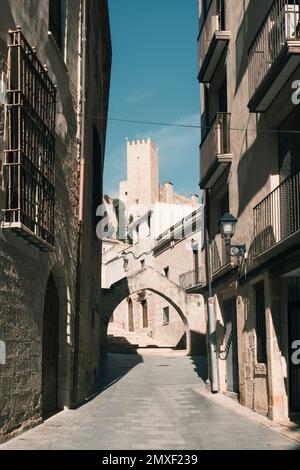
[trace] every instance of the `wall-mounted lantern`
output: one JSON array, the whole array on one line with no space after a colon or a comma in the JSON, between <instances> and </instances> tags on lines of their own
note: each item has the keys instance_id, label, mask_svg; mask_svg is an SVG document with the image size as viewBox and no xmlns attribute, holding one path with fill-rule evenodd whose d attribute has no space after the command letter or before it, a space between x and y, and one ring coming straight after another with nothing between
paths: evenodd
<instances>
[{"instance_id":1,"label":"wall-mounted lantern","mask_svg":"<svg viewBox=\"0 0 300 470\"><path fill-rule=\"evenodd\" d=\"M235 257L239 258L241 257L245 257L246 253L246 245L235 245L231 244L231 240L234 236L237 220L233 215L229 213L225 213L222 217L219 222L219 227L220 233L222 237L225 241L227 250L230 257Z\"/></svg>"}]
</instances>

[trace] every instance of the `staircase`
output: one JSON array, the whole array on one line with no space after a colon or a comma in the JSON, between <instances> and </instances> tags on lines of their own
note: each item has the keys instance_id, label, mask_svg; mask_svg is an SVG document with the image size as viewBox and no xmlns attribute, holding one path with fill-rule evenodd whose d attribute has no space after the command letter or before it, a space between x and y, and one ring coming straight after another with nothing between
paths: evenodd
<instances>
[{"instance_id":1,"label":"staircase","mask_svg":"<svg viewBox=\"0 0 300 470\"><path fill-rule=\"evenodd\" d=\"M108 352L115 353L132 354L136 353L138 349L145 348L157 348L157 345L153 339L144 332L129 332L113 324L109 324L108 331Z\"/></svg>"}]
</instances>

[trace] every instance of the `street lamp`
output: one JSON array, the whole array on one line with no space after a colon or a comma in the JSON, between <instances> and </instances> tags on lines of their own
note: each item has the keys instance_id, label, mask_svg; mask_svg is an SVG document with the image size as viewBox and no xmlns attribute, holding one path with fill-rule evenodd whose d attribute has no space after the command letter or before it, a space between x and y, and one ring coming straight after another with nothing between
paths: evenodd
<instances>
[{"instance_id":1,"label":"street lamp","mask_svg":"<svg viewBox=\"0 0 300 470\"><path fill-rule=\"evenodd\" d=\"M234 236L237 220L233 215L227 212L222 217L219 222L219 227L220 233L226 244L227 251L230 257L244 257L246 253L246 245L232 245L231 240Z\"/></svg>"}]
</instances>

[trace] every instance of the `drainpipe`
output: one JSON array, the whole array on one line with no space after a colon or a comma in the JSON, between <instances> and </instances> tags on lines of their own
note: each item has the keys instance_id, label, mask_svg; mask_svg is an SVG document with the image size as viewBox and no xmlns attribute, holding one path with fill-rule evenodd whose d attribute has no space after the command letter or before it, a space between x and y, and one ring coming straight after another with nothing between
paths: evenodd
<instances>
[{"instance_id":1,"label":"drainpipe","mask_svg":"<svg viewBox=\"0 0 300 470\"><path fill-rule=\"evenodd\" d=\"M218 380L217 357L216 344L216 325L215 314L214 301L212 289L212 279L211 256L211 250L209 232L209 205L210 201L209 194L209 190L205 190L205 246L206 268L206 274L208 290L207 308L208 316L208 340L210 352L210 361L211 389L212 393L218 393L219 389Z\"/></svg>"},{"instance_id":2,"label":"drainpipe","mask_svg":"<svg viewBox=\"0 0 300 470\"><path fill-rule=\"evenodd\" d=\"M73 375L73 384L72 397L73 407L77 404L78 400L77 393L79 361L79 346L80 324L81 300L81 277L82 255L82 228L84 208L84 194L85 188L84 184L85 170L85 162L86 140L85 136L86 122L86 47L87 38L86 36L87 30L87 0L81 0L80 5L79 43L78 48L79 52L78 57L78 103L77 126L78 130L77 137L79 143L78 148L79 174L79 204L78 227L77 265L76 268L76 291L75 308L74 331Z\"/></svg>"}]
</instances>

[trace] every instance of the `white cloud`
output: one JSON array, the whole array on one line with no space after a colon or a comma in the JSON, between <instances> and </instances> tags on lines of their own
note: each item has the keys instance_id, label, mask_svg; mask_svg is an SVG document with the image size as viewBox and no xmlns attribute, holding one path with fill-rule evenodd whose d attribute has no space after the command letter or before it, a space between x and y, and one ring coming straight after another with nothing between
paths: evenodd
<instances>
[{"instance_id":1,"label":"white cloud","mask_svg":"<svg viewBox=\"0 0 300 470\"><path fill-rule=\"evenodd\" d=\"M151 90L135 90L132 92L124 98L124 102L127 103L133 104L134 103L138 103L146 101L152 97L153 95L153 91Z\"/></svg>"}]
</instances>

